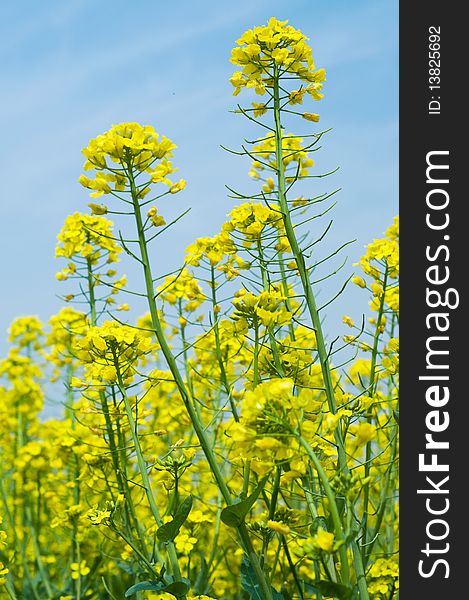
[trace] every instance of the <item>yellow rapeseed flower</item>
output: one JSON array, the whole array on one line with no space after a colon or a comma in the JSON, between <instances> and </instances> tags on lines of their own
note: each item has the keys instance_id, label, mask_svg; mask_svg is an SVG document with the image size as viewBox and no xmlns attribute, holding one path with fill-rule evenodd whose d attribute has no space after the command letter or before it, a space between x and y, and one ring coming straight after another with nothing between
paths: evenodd
<instances>
[{"instance_id":1,"label":"yellow rapeseed flower","mask_svg":"<svg viewBox=\"0 0 469 600\"><path fill-rule=\"evenodd\" d=\"M237 41L237 46L232 50L231 59L232 63L243 68L234 73L230 80L234 88L233 95L238 95L242 88L253 88L257 94L263 95L272 84L272 77L279 71L306 84L305 91L309 93L313 99L318 100L323 97L321 91L325 77L324 69L316 70L311 49L308 43L308 38L300 31L289 25L287 21L280 21L272 16L267 25L255 27L245 32ZM298 103L297 95L291 103Z\"/></svg>"}]
</instances>

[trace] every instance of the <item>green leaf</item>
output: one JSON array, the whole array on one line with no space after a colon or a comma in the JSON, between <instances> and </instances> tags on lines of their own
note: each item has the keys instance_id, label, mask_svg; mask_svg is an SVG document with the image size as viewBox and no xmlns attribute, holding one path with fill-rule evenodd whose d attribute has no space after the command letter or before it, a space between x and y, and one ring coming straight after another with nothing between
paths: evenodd
<instances>
[{"instance_id":1,"label":"green leaf","mask_svg":"<svg viewBox=\"0 0 469 600\"><path fill-rule=\"evenodd\" d=\"M187 593L190 589L191 585L189 579L183 578L180 580L172 583L167 586L164 591L172 594L177 598Z\"/></svg>"},{"instance_id":2,"label":"green leaf","mask_svg":"<svg viewBox=\"0 0 469 600\"><path fill-rule=\"evenodd\" d=\"M116 564L118 567L124 571L129 574L133 574L134 572L134 570L131 565L128 564L122 561L117 561Z\"/></svg>"},{"instance_id":3,"label":"green leaf","mask_svg":"<svg viewBox=\"0 0 469 600\"><path fill-rule=\"evenodd\" d=\"M201 553L200 556L200 563L199 572L195 581L192 589L194 594L204 594L208 591L209 585L209 570L208 565L205 559Z\"/></svg>"},{"instance_id":4,"label":"green leaf","mask_svg":"<svg viewBox=\"0 0 469 600\"><path fill-rule=\"evenodd\" d=\"M314 593L317 595L321 593L319 589L312 584L303 580L302 583L304 590L304 591Z\"/></svg>"},{"instance_id":5,"label":"green leaf","mask_svg":"<svg viewBox=\"0 0 469 600\"><path fill-rule=\"evenodd\" d=\"M157 532L158 539L162 542L166 542L173 541L177 536L181 527L186 520L191 510L193 501L192 496L188 496L180 505L177 510L176 513L171 521L160 526Z\"/></svg>"},{"instance_id":6,"label":"green leaf","mask_svg":"<svg viewBox=\"0 0 469 600\"><path fill-rule=\"evenodd\" d=\"M125 593L126 598L131 596L140 591L157 591L170 593L176 597L176 598L187 593L190 589L190 581L183 577L180 581L175 581L168 583L161 581L143 581L136 584L129 588Z\"/></svg>"},{"instance_id":7,"label":"green leaf","mask_svg":"<svg viewBox=\"0 0 469 600\"><path fill-rule=\"evenodd\" d=\"M241 585L244 590L250 594L252 600L264 600L259 590L259 585L256 579L253 568L247 559L243 558L241 566ZM283 595L272 587L271 590L273 600L285 600Z\"/></svg>"},{"instance_id":8,"label":"green leaf","mask_svg":"<svg viewBox=\"0 0 469 600\"><path fill-rule=\"evenodd\" d=\"M146 590L153 591L161 591L165 585L161 582L151 581L142 581L130 587L125 593L126 598L131 596L135 594L140 591Z\"/></svg>"},{"instance_id":9,"label":"green leaf","mask_svg":"<svg viewBox=\"0 0 469 600\"><path fill-rule=\"evenodd\" d=\"M247 515L256 501L263 489L269 477L267 474L259 483L252 494L245 499L226 507L221 511L220 518L225 525L235 528L242 524L246 515Z\"/></svg>"},{"instance_id":10,"label":"green leaf","mask_svg":"<svg viewBox=\"0 0 469 600\"><path fill-rule=\"evenodd\" d=\"M305 583L305 587L307 591L315 592L319 592L324 595L329 596L336 598L340 600L351 600L353 595L353 589L343 585L326 580L316 580L313 584Z\"/></svg>"},{"instance_id":11,"label":"green leaf","mask_svg":"<svg viewBox=\"0 0 469 600\"><path fill-rule=\"evenodd\" d=\"M360 531L358 527L353 526L350 530L344 541L342 542L347 543L356 540L359 532Z\"/></svg>"},{"instance_id":12,"label":"green leaf","mask_svg":"<svg viewBox=\"0 0 469 600\"><path fill-rule=\"evenodd\" d=\"M287 589L286 590L285 584L282 584L281 593L279 597L278 595L279 600L280 598L283 600L293 600L292 596L291 595Z\"/></svg>"}]
</instances>

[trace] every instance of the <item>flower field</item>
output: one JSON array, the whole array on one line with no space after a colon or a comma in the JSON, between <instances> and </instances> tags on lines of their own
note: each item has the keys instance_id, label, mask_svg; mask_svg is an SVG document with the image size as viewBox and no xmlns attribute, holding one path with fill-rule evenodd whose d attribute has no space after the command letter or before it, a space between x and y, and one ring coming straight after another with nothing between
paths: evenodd
<instances>
[{"instance_id":1,"label":"flower field","mask_svg":"<svg viewBox=\"0 0 469 600\"><path fill-rule=\"evenodd\" d=\"M149 599L214 600L393 600L398 598L398 421L399 229L397 216L382 238L371 240L358 264L331 266L346 244L329 253L321 252L335 202L332 194L315 194L316 178L330 175L316 170L314 154L327 139L314 108L322 98L327 72L315 66L307 36L287 23L275 19L245 32L237 41L230 58L236 69L231 79L240 126L240 148L229 151L248 165L246 176L259 183L254 195L228 188L234 204L220 230L189 245L178 269L170 273L152 243L172 233L173 221L165 217L165 206L183 194L187 181L176 176L176 144L153 126L130 122L117 124L92 139L84 150L84 172L79 177L86 203L66 219L57 239L58 280L63 288L63 308L44 324L35 316L17 317L9 329L9 354L0 361L0 493L0 597L21 600ZM343 316L343 338L331 340L327 330L327 307L335 298L319 303L318 289L333 276L339 279L337 296L356 284L361 290L365 315ZM43 418L44 395L52 385L64 405L60 417ZM119 263L123 255L137 263L141 286L131 289ZM135 297L147 304L146 313L132 321L127 314ZM257 126L258 136L248 142L242 129L246 121Z\"/></svg>"}]
</instances>

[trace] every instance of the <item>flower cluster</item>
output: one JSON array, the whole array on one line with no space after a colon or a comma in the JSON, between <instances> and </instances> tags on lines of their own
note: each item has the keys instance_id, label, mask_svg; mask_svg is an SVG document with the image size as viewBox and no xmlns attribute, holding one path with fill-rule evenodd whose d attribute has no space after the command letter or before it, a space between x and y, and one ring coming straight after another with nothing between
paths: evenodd
<instances>
[{"instance_id":1,"label":"flower cluster","mask_svg":"<svg viewBox=\"0 0 469 600\"><path fill-rule=\"evenodd\" d=\"M142 335L135 328L123 325L113 321L105 321L102 326L90 328L82 339L76 341L75 348L75 354L87 367L85 373L87 381L98 384L102 382L113 383L120 379L130 381L134 373L136 363L150 351L152 346L151 340L148 336ZM77 381L78 386L82 383Z\"/></svg>"},{"instance_id":2,"label":"flower cluster","mask_svg":"<svg viewBox=\"0 0 469 600\"><path fill-rule=\"evenodd\" d=\"M308 38L298 30L288 24L288 21L280 21L275 18L271 18L266 26L261 26L248 30L237 41L237 46L232 51L231 62L242 67L242 71L236 71L230 80L235 89L233 95L238 95L242 88L254 88L257 94L264 95L267 88L272 87L272 78L275 73L281 72L306 83L306 91L315 99L320 99L325 75L324 68L316 71L311 48L307 43Z\"/></svg>"},{"instance_id":3,"label":"flower cluster","mask_svg":"<svg viewBox=\"0 0 469 600\"><path fill-rule=\"evenodd\" d=\"M313 407L307 395L294 395L293 390L294 382L287 378L277 378L261 383L254 389L246 392L242 402L241 417L239 421L230 424L227 430L227 434L233 441L233 454L241 458L251 460L253 469L260 474L264 474L274 467L275 463L286 463L291 460L290 468L300 456L299 449L294 440L293 432L303 418ZM304 429L315 429L312 421L307 421L311 424L304 425Z\"/></svg>"},{"instance_id":4,"label":"flower cluster","mask_svg":"<svg viewBox=\"0 0 469 600\"><path fill-rule=\"evenodd\" d=\"M261 292L258 296L252 293L243 288L236 293L233 303L236 309L231 317L236 320L244 319L251 327L257 327L262 324L267 327L280 326L284 325L290 322L292 318L292 314L287 310L284 303L285 297L279 289L272 287L270 291Z\"/></svg>"},{"instance_id":5,"label":"flower cluster","mask_svg":"<svg viewBox=\"0 0 469 600\"><path fill-rule=\"evenodd\" d=\"M138 187L138 194L141 198L149 192L149 183L162 183L169 187L172 194L182 190L186 182L182 180L175 184L167 177L176 171L169 159L176 146L171 140L164 136L160 136L151 125L142 126L134 122L116 124L108 131L91 140L83 152L87 160L84 166L86 171L95 170L96 174L94 180L82 174L78 180L84 187L92 190L91 197L97 197L107 194L130 191L137 185L134 179L134 173L145 173L149 176L147 182L143 185Z\"/></svg>"},{"instance_id":6,"label":"flower cluster","mask_svg":"<svg viewBox=\"0 0 469 600\"><path fill-rule=\"evenodd\" d=\"M236 248L229 236L226 232L222 231L221 233L215 236L198 238L195 242L187 247L186 252L186 261L188 265L199 266L202 259L206 258L211 266L217 266L225 259L235 254Z\"/></svg>"},{"instance_id":7,"label":"flower cluster","mask_svg":"<svg viewBox=\"0 0 469 600\"><path fill-rule=\"evenodd\" d=\"M398 582L399 570L398 565L396 561L392 559L382 558L378 558L371 567L369 575L371 580L369 588L370 593L377 598L385 596L390 592L391 588L395 589L399 589L399 580Z\"/></svg>"},{"instance_id":8,"label":"flower cluster","mask_svg":"<svg viewBox=\"0 0 469 600\"><path fill-rule=\"evenodd\" d=\"M56 256L70 259L81 258L89 261L95 266L101 258L109 264L117 262L122 249L116 242L112 232L113 223L106 218L92 215L88 215L77 212L66 218L64 225L57 237L58 243L56 250ZM76 266L70 266L64 270L58 278L62 280L75 273Z\"/></svg>"},{"instance_id":9,"label":"flower cluster","mask_svg":"<svg viewBox=\"0 0 469 600\"><path fill-rule=\"evenodd\" d=\"M243 235L247 244L248 245L260 239L263 233L269 230L269 228L275 228L277 231L283 229L283 220L280 212L264 205L260 203L246 202L233 209L228 215L229 219L223 226L223 231L230 234L238 233Z\"/></svg>"},{"instance_id":10,"label":"flower cluster","mask_svg":"<svg viewBox=\"0 0 469 600\"><path fill-rule=\"evenodd\" d=\"M278 343L276 349L277 357L277 361L284 376L293 380L296 386L304 387L319 388L322 384L322 379L320 373L320 368L315 359L316 341L314 332L303 326L297 326L294 330L294 335L288 335L278 339ZM272 350L269 346L264 346L259 353L259 370L261 375L265 377L275 377L277 373L277 368L275 359Z\"/></svg>"},{"instance_id":11,"label":"flower cluster","mask_svg":"<svg viewBox=\"0 0 469 600\"><path fill-rule=\"evenodd\" d=\"M17 317L12 323L9 329L9 341L18 345L19 348L29 347L34 350L39 350L41 347L44 331L43 325L37 316L33 316Z\"/></svg>"},{"instance_id":12,"label":"flower cluster","mask_svg":"<svg viewBox=\"0 0 469 600\"><path fill-rule=\"evenodd\" d=\"M179 302L186 301L183 308L187 312L193 312L205 301L205 296L198 282L192 273L186 267L177 274L167 277L161 286L157 290L158 294L163 300L171 305L175 305Z\"/></svg>"},{"instance_id":13,"label":"flower cluster","mask_svg":"<svg viewBox=\"0 0 469 600\"><path fill-rule=\"evenodd\" d=\"M78 311L71 307L63 307L57 314L52 316L49 321L50 329L46 339L46 345L49 350L46 358L58 368L57 374L60 374L60 369L72 363L73 359L72 349L74 345L74 340L84 335L89 327L88 319L84 313Z\"/></svg>"},{"instance_id":14,"label":"flower cluster","mask_svg":"<svg viewBox=\"0 0 469 600\"><path fill-rule=\"evenodd\" d=\"M373 294L373 299L371 303L372 310L378 310L382 298L390 310L398 313L399 309L399 289L397 284L393 284L399 276L399 218L395 216L394 223L387 229L385 238L377 239L367 246L367 251L357 264L360 266L364 273L373 279L373 283L370 284L370 288ZM354 282L361 287L367 286L365 281L357 275Z\"/></svg>"},{"instance_id":15,"label":"flower cluster","mask_svg":"<svg viewBox=\"0 0 469 600\"><path fill-rule=\"evenodd\" d=\"M198 266L202 263L210 265L211 269L224 273L227 280L233 279L239 275L241 270L245 270L250 268L250 264L245 261L239 256L237 248L233 240L228 233L228 229L225 224L221 232L213 237L205 237L199 238L192 244L187 247L185 260L187 265Z\"/></svg>"}]
</instances>

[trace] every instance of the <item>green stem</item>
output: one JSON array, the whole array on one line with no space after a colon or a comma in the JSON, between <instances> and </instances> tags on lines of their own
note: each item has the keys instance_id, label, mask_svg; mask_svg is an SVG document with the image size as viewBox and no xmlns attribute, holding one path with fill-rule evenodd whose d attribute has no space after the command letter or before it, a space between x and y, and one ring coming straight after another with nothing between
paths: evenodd
<instances>
[{"instance_id":1,"label":"green stem","mask_svg":"<svg viewBox=\"0 0 469 600\"><path fill-rule=\"evenodd\" d=\"M253 362L253 384L256 388L260 381L259 372L259 326L257 318L255 316L253 325L254 331L254 339Z\"/></svg>"},{"instance_id":2,"label":"green stem","mask_svg":"<svg viewBox=\"0 0 469 600\"><path fill-rule=\"evenodd\" d=\"M329 409L334 415L337 411L334 390L328 356L318 310L304 257L299 245L295 230L292 222L286 196L285 167L283 161L283 138L281 122L280 93L280 86L278 69L275 65L273 81L276 158L276 165L277 181L280 209L282 213L286 234L295 259L312 324L315 331L318 355ZM337 427L334 433L338 451L338 461L340 473L348 473L348 469L345 448L340 427Z\"/></svg>"},{"instance_id":3,"label":"green stem","mask_svg":"<svg viewBox=\"0 0 469 600\"><path fill-rule=\"evenodd\" d=\"M143 454L138 433L137 425L134 418L131 405L127 395L120 368L118 358L113 351L114 357L114 363L117 375L118 386L122 396L126 413L130 428L132 439L136 454L138 467L150 508L156 523L160 528L163 522L153 494L148 474L147 467ZM174 542L171 541L167 543L167 551L173 575L176 581L181 579L181 574ZM182 598L186 598L185 594Z\"/></svg>"},{"instance_id":4,"label":"green stem","mask_svg":"<svg viewBox=\"0 0 469 600\"><path fill-rule=\"evenodd\" d=\"M279 377L283 377L284 373L282 365L279 357L276 339L272 330L272 327L268 326L267 328L269 337L269 342L273 357L274 361L275 368ZM257 243L257 250L258 248L261 275L263 286L264 291L269 292L270 290L270 282L269 282L267 266L264 259L264 256L260 239L259 239Z\"/></svg>"},{"instance_id":5,"label":"green stem","mask_svg":"<svg viewBox=\"0 0 469 600\"><path fill-rule=\"evenodd\" d=\"M157 572L147 558L139 549L133 542L133 540L124 535L121 531L114 527L113 529L119 537L120 537L130 546L137 556L141 559L142 563L146 565L152 575L156 578L159 576Z\"/></svg>"},{"instance_id":6,"label":"green stem","mask_svg":"<svg viewBox=\"0 0 469 600\"><path fill-rule=\"evenodd\" d=\"M361 553L356 540L352 541L352 549L354 560L354 567L357 581L357 585L359 590L359 596L360 600L369 600L369 595L363 563Z\"/></svg>"},{"instance_id":7,"label":"green stem","mask_svg":"<svg viewBox=\"0 0 469 600\"><path fill-rule=\"evenodd\" d=\"M366 555L366 564L370 557L380 529L385 512L386 507L389 500L388 495L390 488L391 477L397 454L397 432L395 432L392 441L390 461L390 465L386 473L385 483L383 487L379 509L374 529L370 537L370 541L367 546ZM392 546L390 546L391 550L392 552Z\"/></svg>"},{"instance_id":8,"label":"green stem","mask_svg":"<svg viewBox=\"0 0 469 600\"><path fill-rule=\"evenodd\" d=\"M202 422L195 409L175 359L165 338L157 309L151 269L138 196L131 165L128 165L127 173L129 178L132 199L139 241L140 256L143 267L145 284L152 325L163 355L172 374L181 397L192 423L202 449L222 495L228 505L232 504L231 494L224 479ZM254 550L245 524L243 523L238 528L239 535L257 579L263 595L263 600L272 600L271 589L266 580Z\"/></svg>"},{"instance_id":9,"label":"green stem","mask_svg":"<svg viewBox=\"0 0 469 600\"><path fill-rule=\"evenodd\" d=\"M68 338L67 347L67 352L70 362L67 367L65 382L66 382L67 398L65 405L65 414L66 418L70 419L72 431L75 431L77 422L75 413L73 409L73 393L71 383L74 371L74 368L72 360L73 354L71 340ZM78 454L73 454L73 469L71 474L73 478L74 485L73 492L73 500L75 505L80 504L80 464ZM78 525L74 519L72 530L71 551L72 563L76 563L80 564L80 547L78 539ZM73 583L75 590L76 600L81 600L81 577L79 576Z\"/></svg>"},{"instance_id":10,"label":"green stem","mask_svg":"<svg viewBox=\"0 0 469 600\"><path fill-rule=\"evenodd\" d=\"M384 310L385 294L387 283L388 271L387 266L383 278L383 292L380 301L375 330L370 369L369 390L369 394L372 399L375 392L376 367L381 326L381 321ZM368 531L368 516L370 488L370 484L368 481L364 487L363 516L362 521L363 535L362 558L365 565L369 554L367 544L369 540ZM364 477L368 478L370 473L372 458L372 444L370 440L366 445L365 456L365 470ZM373 414L371 407L367 415L367 422L371 423Z\"/></svg>"},{"instance_id":11,"label":"green stem","mask_svg":"<svg viewBox=\"0 0 469 600\"><path fill-rule=\"evenodd\" d=\"M293 314L293 312L289 296L289 291L288 282L286 274L283 253L279 252L278 257L279 264L282 283L285 299L285 306L289 313ZM291 341L295 341L295 331L292 319L288 324Z\"/></svg>"},{"instance_id":12,"label":"green stem","mask_svg":"<svg viewBox=\"0 0 469 600\"><path fill-rule=\"evenodd\" d=\"M76 580L76 600L80 600L81 598L81 579L82 577L80 573L81 557L80 545L77 539L76 541L76 561L79 566L78 569L78 576Z\"/></svg>"},{"instance_id":13,"label":"green stem","mask_svg":"<svg viewBox=\"0 0 469 600\"><path fill-rule=\"evenodd\" d=\"M143 551L146 551L145 537L142 526L137 516L135 506L133 501L132 492L129 486L128 480L126 446L126 442L124 434L120 425L120 419L117 415L115 422L119 460L122 470L122 481L123 493L125 500L125 524L128 537L133 537L134 529L137 533L138 540ZM112 391L113 395L114 408L117 412L117 403L114 387ZM161 558L158 551L157 559L161 562Z\"/></svg>"},{"instance_id":14,"label":"green stem","mask_svg":"<svg viewBox=\"0 0 469 600\"><path fill-rule=\"evenodd\" d=\"M90 314L90 322L92 327L96 326L97 320L96 307L96 303L94 291L95 281L94 283L92 265L90 258L87 258L87 277L89 298Z\"/></svg>"},{"instance_id":15,"label":"green stem","mask_svg":"<svg viewBox=\"0 0 469 600\"><path fill-rule=\"evenodd\" d=\"M180 331L181 339L183 347L183 355L185 371L186 379L189 392L192 398L194 394L193 390L193 386L190 368L189 362L188 351L189 346L186 339L185 330L185 326L181 322L180 327ZM178 307L179 317L180 321L185 318L183 314L182 303L181 299L179 297L178 302Z\"/></svg>"},{"instance_id":16,"label":"green stem","mask_svg":"<svg viewBox=\"0 0 469 600\"><path fill-rule=\"evenodd\" d=\"M251 462L248 458L244 463L243 470L243 496L245 499L248 495L250 478L251 466Z\"/></svg>"},{"instance_id":17,"label":"green stem","mask_svg":"<svg viewBox=\"0 0 469 600\"><path fill-rule=\"evenodd\" d=\"M221 347L219 329L219 324L218 315L215 309L217 305L215 272L213 266L211 266L211 282L210 282L214 320L214 326L215 348L223 386L230 402L230 407L234 418L236 422L239 422L239 415L234 401L232 395L232 389L229 383L221 351Z\"/></svg>"},{"instance_id":18,"label":"green stem","mask_svg":"<svg viewBox=\"0 0 469 600\"><path fill-rule=\"evenodd\" d=\"M32 514L28 506L26 509L26 520L28 524L28 528L32 539L34 553L39 572L47 594L47 600L52 600L53 596L52 590L48 574L45 569L41 558L39 546L36 534L32 521Z\"/></svg>"},{"instance_id":19,"label":"green stem","mask_svg":"<svg viewBox=\"0 0 469 600\"><path fill-rule=\"evenodd\" d=\"M300 434L296 433L297 438L305 450L317 472L329 503L329 508L334 526L335 531L338 541L345 540L345 535L340 515L335 496L326 473L319 459L314 451L305 439ZM347 586L350 582L350 577L346 545L342 544L339 551L341 562L341 567L342 583Z\"/></svg>"},{"instance_id":20,"label":"green stem","mask_svg":"<svg viewBox=\"0 0 469 600\"><path fill-rule=\"evenodd\" d=\"M6 590L11 600L18 600L18 599L15 592L13 587L9 580L7 579L4 584Z\"/></svg>"},{"instance_id":21,"label":"green stem","mask_svg":"<svg viewBox=\"0 0 469 600\"><path fill-rule=\"evenodd\" d=\"M302 587L301 582L298 575L297 570L291 556L285 536L281 536L282 541L282 545L291 571L301 600L304 600L304 596Z\"/></svg>"},{"instance_id":22,"label":"green stem","mask_svg":"<svg viewBox=\"0 0 469 600\"><path fill-rule=\"evenodd\" d=\"M126 499L126 515L128 510L133 520L136 529L139 535L139 540L143 549L145 550L145 546L140 524L136 516L130 491L126 476L125 455L121 466L122 453L117 446L114 433L114 426L110 414L108 400L105 391L100 391L99 396L102 412L104 416L108 445L109 445L113 467L116 476L118 491L123 494ZM90 310L90 324L93 328L97 326L97 320L96 301L94 291L94 279L93 266L90 259L87 257L87 268L88 298ZM127 517L125 523L128 535L131 536L131 525Z\"/></svg>"},{"instance_id":23,"label":"green stem","mask_svg":"<svg viewBox=\"0 0 469 600\"><path fill-rule=\"evenodd\" d=\"M281 467L277 466L274 479L271 498L269 502L265 493L263 494L264 498L267 502L269 511L268 518L270 520L274 520L275 513L277 505L278 498L280 487L281 471ZM266 537L264 537L263 545L261 555L261 566L264 568L265 561L268 550L269 544L269 539Z\"/></svg>"}]
</instances>

